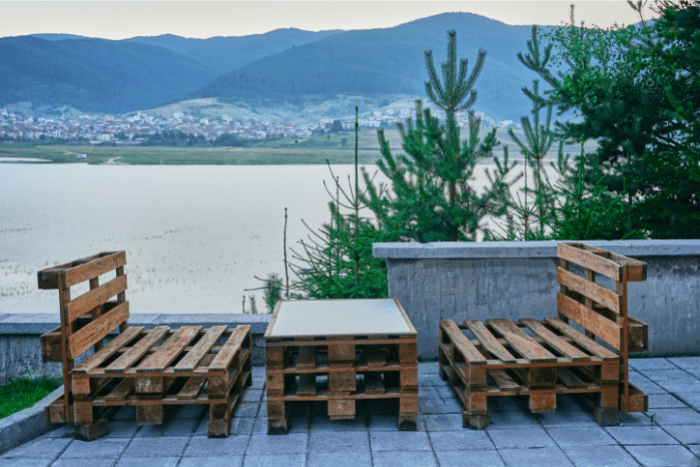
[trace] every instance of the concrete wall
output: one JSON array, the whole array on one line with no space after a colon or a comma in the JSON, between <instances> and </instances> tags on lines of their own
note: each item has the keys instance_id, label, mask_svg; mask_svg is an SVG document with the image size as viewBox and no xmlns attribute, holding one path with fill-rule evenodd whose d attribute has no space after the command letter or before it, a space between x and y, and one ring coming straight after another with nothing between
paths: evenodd
<instances>
[{"instance_id":1,"label":"concrete wall","mask_svg":"<svg viewBox=\"0 0 700 467\"><path fill-rule=\"evenodd\" d=\"M399 299L418 332L419 358L436 358L438 346L438 322L442 319L452 319L458 322L467 319L509 318L514 320L525 317L542 318L556 316L556 293L559 289L556 279L556 242L434 243L430 244L402 243L373 244L374 257L387 259L390 297ZM647 281L628 283L628 310L631 315L649 325L649 355L684 354L700 354L700 240L634 240L630 241L591 241L586 243L647 262ZM606 277L598 281L608 286Z\"/></svg>"},{"instance_id":2,"label":"concrete wall","mask_svg":"<svg viewBox=\"0 0 700 467\"><path fill-rule=\"evenodd\" d=\"M61 363L42 363L40 335L60 325L58 313L32 313L30 314L0 314L0 384L9 378L18 376L43 374L61 376ZM202 325L206 328L216 325L222 324L234 327L240 324L248 324L252 326L253 340L253 365L264 365L264 342L263 335L269 323L270 315L228 314L133 314L128 322L130 326L144 326L149 329L156 326L165 325L175 328L185 325ZM90 355L89 351L84 354L85 358Z\"/></svg>"}]
</instances>

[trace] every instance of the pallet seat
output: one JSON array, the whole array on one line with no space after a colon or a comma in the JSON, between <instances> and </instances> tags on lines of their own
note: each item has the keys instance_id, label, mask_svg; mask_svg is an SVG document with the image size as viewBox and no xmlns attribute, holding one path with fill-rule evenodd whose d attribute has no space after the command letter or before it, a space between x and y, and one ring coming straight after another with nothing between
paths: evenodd
<instances>
[{"instance_id":1,"label":"pallet seat","mask_svg":"<svg viewBox=\"0 0 700 467\"><path fill-rule=\"evenodd\" d=\"M103 253L40 271L38 275L39 289L58 289L61 326L41 336L44 361L57 361L63 364L64 393L45 408L47 423L75 422L75 438L90 441L108 433L107 419L101 416L112 407L135 406L138 425L162 424L166 405L207 404L210 411L208 437L228 437L232 412L241 396L243 388L251 384L252 356L251 327L245 324L232 329L222 325L205 329L201 326L184 326L178 329L161 326L148 330L141 326L128 328L129 303L126 299L127 277L124 271L126 256L124 251ZM81 288L87 292L73 298L71 292ZM85 359L83 354L92 348L95 352ZM110 333L118 329L112 340Z\"/></svg>"},{"instance_id":2,"label":"pallet seat","mask_svg":"<svg viewBox=\"0 0 700 467\"><path fill-rule=\"evenodd\" d=\"M647 325L627 315L627 282L646 280L646 264L608 251L577 243L559 243L557 253L559 261L557 277L560 288L557 298L558 317L539 320L524 318L514 321L507 319L467 320L460 324L448 319L439 322L439 362L441 379L449 381L464 405L463 426L481 430L492 422L486 401L493 396L525 396L528 408L534 413L555 412L557 394L587 394L593 397L595 419L602 426L619 425L621 412L642 412L648 410L648 396L628 381L628 353L648 350ZM607 281L608 287L597 282L596 275L607 276Z\"/></svg>"}]
</instances>

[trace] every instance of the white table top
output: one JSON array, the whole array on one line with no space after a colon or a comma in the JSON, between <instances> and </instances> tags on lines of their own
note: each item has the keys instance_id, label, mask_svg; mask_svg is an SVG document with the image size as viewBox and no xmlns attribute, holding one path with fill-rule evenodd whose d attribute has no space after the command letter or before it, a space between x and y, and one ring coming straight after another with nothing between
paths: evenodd
<instances>
[{"instance_id":1,"label":"white table top","mask_svg":"<svg viewBox=\"0 0 700 467\"><path fill-rule=\"evenodd\" d=\"M417 334L393 299L349 299L347 300L316 300L282 301L272 323L272 329L268 331L266 337L278 338L283 337L303 337L352 335L393 334Z\"/></svg>"}]
</instances>

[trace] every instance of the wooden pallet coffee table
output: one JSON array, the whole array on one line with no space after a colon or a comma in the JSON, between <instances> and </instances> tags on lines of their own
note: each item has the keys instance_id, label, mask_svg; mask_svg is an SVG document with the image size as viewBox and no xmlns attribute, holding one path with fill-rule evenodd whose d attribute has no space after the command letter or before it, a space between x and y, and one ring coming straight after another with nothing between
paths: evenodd
<instances>
[{"instance_id":1,"label":"wooden pallet coffee table","mask_svg":"<svg viewBox=\"0 0 700 467\"><path fill-rule=\"evenodd\" d=\"M288 427L286 404L307 401L327 401L330 419L351 419L355 417L356 401L366 399L399 399L398 430L415 431L418 401L417 333L400 304L396 299L364 299L360 300L329 300L283 301L278 303L266 332L266 376L268 423L268 434L286 434Z\"/></svg>"}]
</instances>

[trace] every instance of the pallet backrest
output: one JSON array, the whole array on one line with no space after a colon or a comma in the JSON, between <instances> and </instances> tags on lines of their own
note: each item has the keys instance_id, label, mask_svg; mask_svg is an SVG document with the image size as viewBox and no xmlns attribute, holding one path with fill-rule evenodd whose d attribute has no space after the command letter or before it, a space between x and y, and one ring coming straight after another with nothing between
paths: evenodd
<instances>
[{"instance_id":1,"label":"pallet backrest","mask_svg":"<svg viewBox=\"0 0 700 467\"><path fill-rule=\"evenodd\" d=\"M59 289L61 332L61 352L67 360L73 360L91 347L101 348L103 340L109 333L118 327L125 328L129 313L129 305L125 298L125 292L127 288L127 278L123 270L126 260L124 251L104 252L93 256L43 270L38 273L38 284L40 289ZM89 281L90 291L72 300L70 287ZM101 285L99 283L100 276L110 273L116 270L116 277ZM116 296L116 301L109 301Z\"/></svg>"}]
</instances>

